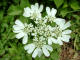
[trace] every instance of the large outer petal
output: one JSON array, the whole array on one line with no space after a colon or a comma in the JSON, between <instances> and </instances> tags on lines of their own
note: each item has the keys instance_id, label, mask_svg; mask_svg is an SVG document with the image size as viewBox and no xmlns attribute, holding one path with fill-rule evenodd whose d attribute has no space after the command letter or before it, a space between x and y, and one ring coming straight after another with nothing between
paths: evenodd
<instances>
[{"instance_id":1,"label":"large outer petal","mask_svg":"<svg viewBox=\"0 0 80 60\"><path fill-rule=\"evenodd\" d=\"M30 17L31 9L29 7L25 7L27 8L24 8L24 11L23 16L28 17Z\"/></svg>"},{"instance_id":2,"label":"large outer petal","mask_svg":"<svg viewBox=\"0 0 80 60\"><path fill-rule=\"evenodd\" d=\"M64 29L65 29L71 26L70 21L68 22L64 25Z\"/></svg>"},{"instance_id":3,"label":"large outer petal","mask_svg":"<svg viewBox=\"0 0 80 60\"><path fill-rule=\"evenodd\" d=\"M65 20L61 18L57 18L53 21L59 26L60 26L60 27L63 31L64 28Z\"/></svg>"},{"instance_id":4,"label":"large outer petal","mask_svg":"<svg viewBox=\"0 0 80 60\"><path fill-rule=\"evenodd\" d=\"M24 34L25 33L21 32L17 34L16 37L18 39L22 38L24 35Z\"/></svg>"},{"instance_id":5,"label":"large outer petal","mask_svg":"<svg viewBox=\"0 0 80 60\"><path fill-rule=\"evenodd\" d=\"M57 10L53 8L52 7L51 14L54 18L57 12Z\"/></svg>"},{"instance_id":6,"label":"large outer petal","mask_svg":"<svg viewBox=\"0 0 80 60\"><path fill-rule=\"evenodd\" d=\"M32 56L34 59L38 54L38 48L36 48L33 53Z\"/></svg>"},{"instance_id":7,"label":"large outer petal","mask_svg":"<svg viewBox=\"0 0 80 60\"><path fill-rule=\"evenodd\" d=\"M19 30L24 29L24 28L18 25L13 25L13 29L15 30Z\"/></svg>"},{"instance_id":8,"label":"large outer petal","mask_svg":"<svg viewBox=\"0 0 80 60\"><path fill-rule=\"evenodd\" d=\"M73 31L69 30L65 30L61 33L64 35L65 34L69 34Z\"/></svg>"},{"instance_id":9,"label":"large outer petal","mask_svg":"<svg viewBox=\"0 0 80 60\"><path fill-rule=\"evenodd\" d=\"M40 57L42 55L42 51L40 47L38 50L38 56Z\"/></svg>"},{"instance_id":10,"label":"large outer petal","mask_svg":"<svg viewBox=\"0 0 80 60\"><path fill-rule=\"evenodd\" d=\"M50 55L50 54L46 48L47 47L43 46L42 49L43 52L46 57L49 57Z\"/></svg>"},{"instance_id":11,"label":"large outer petal","mask_svg":"<svg viewBox=\"0 0 80 60\"><path fill-rule=\"evenodd\" d=\"M35 6L33 5L31 5L31 12L34 12L35 8Z\"/></svg>"},{"instance_id":12,"label":"large outer petal","mask_svg":"<svg viewBox=\"0 0 80 60\"><path fill-rule=\"evenodd\" d=\"M51 15L50 8L48 7L46 7L46 11L48 15Z\"/></svg>"},{"instance_id":13,"label":"large outer petal","mask_svg":"<svg viewBox=\"0 0 80 60\"><path fill-rule=\"evenodd\" d=\"M43 5L40 5L39 11L42 12L43 8Z\"/></svg>"},{"instance_id":14,"label":"large outer petal","mask_svg":"<svg viewBox=\"0 0 80 60\"><path fill-rule=\"evenodd\" d=\"M38 10L39 8L39 4L37 3L35 3L35 9Z\"/></svg>"},{"instance_id":15,"label":"large outer petal","mask_svg":"<svg viewBox=\"0 0 80 60\"><path fill-rule=\"evenodd\" d=\"M52 52L53 50L53 48L49 45L44 45L44 47L48 50Z\"/></svg>"},{"instance_id":16,"label":"large outer petal","mask_svg":"<svg viewBox=\"0 0 80 60\"><path fill-rule=\"evenodd\" d=\"M61 37L59 37L58 36L57 41L59 45L63 45L63 43Z\"/></svg>"},{"instance_id":17,"label":"large outer petal","mask_svg":"<svg viewBox=\"0 0 80 60\"><path fill-rule=\"evenodd\" d=\"M49 37L48 40L48 44L51 45L53 43L51 42L56 43L57 43L57 40L51 37Z\"/></svg>"},{"instance_id":18,"label":"large outer petal","mask_svg":"<svg viewBox=\"0 0 80 60\"><path fill-rule=\"evenodd\" d=\"M49 37L48 39L48 44L51 45L52 45L52 41Z\"/></svg>"},{"instance_id":19,"label":"large outer petal","mask_svg":"<svg viewBox=\"0 0 80 60\"><path fill-rule=\"evenodd\" d=\"M29 44L24 47L25 51L26 49L28 53L31 54L35 48L35 46L32 42L32 44Z\"/></svg>"},{"instance_id":20,"label":"large outer petal","mask_svg":"<svg viewBox=\"0 0 80 60\"><path fill-rule=\"evenodd\" d=\"M22 32L22 30L13 30L14 33L18 33Z\"/></svg>"},{"instance_id":21,"label":"large outer petal","mask_svg":"<svg viewBox=\"0 0 80 60\"><path fill-rule=\"evenodd\" d=\"M17 19L15 22L15 24L24 28L24 24L19 20Z\"/></svg>"},{"instance_id":22,"label":"large outer petal","mask_svg":"<svg viewBox=\"0 0 80 60\"><path fill-rule=\"evenodd\" d=\"M62 41L67 42L69 42L70 36L71 35L63 35L62 37Z\"/></svg>"},{"instance_id":23,"label":"large outer petal","mask_svg":"<svg viewBox=\"0 0 80 60\"><path fill-rule=\"evenodd\" d=\"M25 44L28 42L28 35L26 33L23 38L22 43Z\"/></svg>"}]
</instances>

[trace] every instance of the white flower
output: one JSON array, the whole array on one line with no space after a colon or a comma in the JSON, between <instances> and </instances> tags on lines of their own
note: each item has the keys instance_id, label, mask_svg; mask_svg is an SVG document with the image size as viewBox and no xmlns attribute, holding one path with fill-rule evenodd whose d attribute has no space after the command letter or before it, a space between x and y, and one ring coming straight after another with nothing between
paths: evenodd
<instances>
[{"instance_id":1,"label":"white flower","mask_svg":"<svg viewBox=\"0 0 80 60\"><path fill-rule=\"evenodd\" d=\"M13 32L16 33L16 37L17 39L21 39L22 37L22 43L25 44L27 43L27 45L24 46L24 48L27 52L28 54L32 54L32 57L35 58L38 56L40 57L43 53L46 57L48 57L50 56L50 53L48 53L53 51L53 48L51 47L52 43L59 44L59 45L63 45L63 42L69 42L71 30L70 30L66 28L70 27L70 22L67 22L67 24L65 20L60 18L56 18L56 16L57 10L53 8L51 9L48 7L46 7L46 11L47 15L44 17L41 16L41 13L43 9L43 5L38 6L40 5L37 3L33 4L35 5L31 5L31 7L28 7L24 8L24 11L23 16L30 19L27 20L31 20L28 22L32 22L32 24L23 23L19 20L17 20L15 21L15 25L13 25L13 30L14 28ZM28 44L27 42L28 42L28 38L30 39ZM32 19L34 21L31 21ZM30 41L31 40L33 41Z\"/></svg>"},{"instance_id":2,"label":"white flower","mask_svg":"<svg viewBox=\"0 0 80 60\"><path fill-rule=\"evenodd\" d=\"M71 30L70 30L66 28L70 27L70 21L66 23L64 19L58 18L57 18L53 21L55 22L57 22L55 23L59 26L55 27L55 31L54 31L56 39L57 39L57 43L60 43L58 44L63 45L63 40L65 42L69 42Z\"/></svg>"},{"instance_id":3,"label":"white flower","mask_svg":"<svg viewBox=\"0 0 80 60\"><path fill-rule=\"evenodd\" d=\"M41 13L43 9L43 5L40 5L40 8L38 3L35 3L35 5L31 5L31 8L28 7L24 8L24 11L23 16L28 17L30 17L32 19L36 19L37 20L41 18Z\"/></svg>"},{"instance_id":4,"label":"white flower","mask_svg":"<svg viewBox=\"0 0 80 60\"><path fill-rule=\"evenodd\" d=\"M51 11L49 7L46 7L47 16L44 17L44 20L46 20L46 22L51 22L52 23L56 17L55 16L57 12L57 10L53 8L52 7Z\"/></svg>"},{"instance_id":5,"label":"white flower","mask_svg":"<svg viewBox=\"0 0 80 60\"><path fill-rule=\"evenodd\" d=\"M48 51L52 52L53 50L51 46L46 44L46 40L45 42L43 37L40 37L39 40L35 41L32 43L25 46L24 49L28 51L27 52L30 54L33 53L32 56L34 59L37 55L38 56L40 57L42 54L43 52L45 56L48 57L50 56L50 53Z\"/></svg>"},{"instance_id":6,"label":"white flower","mask_svg":"<svg viewBox=\"0 0 80 60\"><path fill-rule=\"evenodd\" d=\"M32 33L33 27L33 25L31 24L25 24L27 23L23 24L20 20L16 20L15 23L15 25L13 25L13 30L14 28L13 32L16 33L17 33L16 38L19 39L23 37L22 43L25 44L27 43L28 39L28 35L31 31Z\"/></svg>"}]
</instances>

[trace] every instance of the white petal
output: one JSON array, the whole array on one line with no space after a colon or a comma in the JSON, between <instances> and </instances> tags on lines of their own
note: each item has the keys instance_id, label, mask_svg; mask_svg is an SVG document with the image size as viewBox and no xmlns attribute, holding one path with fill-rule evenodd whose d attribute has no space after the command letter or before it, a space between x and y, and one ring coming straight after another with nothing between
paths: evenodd
<instances>
[{"instance_id":1,"label":"white petal","mask_svg":"<svg viewBox=\"0 0 80 60\"><path fill-rule=\"evenodd\" d=\"M19 26L24 27L24 25L21 21L17 19L15 22L15 24Z\"/></svg>"},{"instance_id":2,"label":"white petal","mask_svg":"<svg viewBox=\"0 0 80 60\"><path fill-rule=\"evenodd\" d=\"M48 15L51 15L50 8L48 7L46 7L46 11Z\"/></svg>"},{"instance_id":3,"label":"white petal","mask_svg":"<svg viewBox=\"0 0 80 60\"><path fill-rule=\"evenodd\" d=\"M39 47L38 52L38 53L39 58L42 54L42 51Z\"/></svg>"},{"instance_id":4,"label":"white petal","mask_svg":"<svg viewBox=\"0 0 80 60\"><path fill-rule=\"evenodd\" d=\"M59 45L63 45L63 42L60 40L58 41Z\"/></svg>"},{"instance_id":5,"label":"white petal","mask_svg":"<svg viewBox=\"0 0 80 60\"><path fill-rule=\"evenodd\" d=\"M53 8L52 7L51 13L54 18L57 12L57 10Z\"/></svg>"},{"instance_id":6,"label":"white petal","mask_svg":"<svg viewBox=\"0 0 80 60\"><path fill-rule=\"evenodd\" d=\"M35 46L33 45L28 48L30 49L26 51L30 54L31 54L35 48Z\"/></svg>"},{"instance_id":7,"label":"white petal","mask_svg":"<svg viewBox=\"0 0 80 60\"><path fill-rule=\"evenodd\" d=\"M62 39L64 42L69 42L70 36L68 35L64 35L63 34Z\"/></svg>"},{"instance_id":8,"label":"white petal","mask_svg":"<svg viewBox=\"0 0 80 60\"><path fill-rule=\"evenodd\" d=\"M44 47L48 50L52 52L53 50L53 48L52 47L48 45L44 45Z\"/></svg>"},{"instance_id":9,"label":"white petal","mask_svg":"<svg viewBox=\"0 0 80 60\"><path fill-rule=\"evenodd\" d=\"M28 35L26 34L23 38L22 43L25 44L27 43L28 39Z\"/></svg>"},{"instance_id":10,"label":"white petal","mask_svg":"<svg viewBox=\"0 0 80 60\"><path fill-rule=\"evenodd\" d=\"M42 12L43 8L43 5L40 5L39 11Z\"/></svg>"},{"instance_id":11,"label":"white petal","mask_svg":"<svg viewBox=\"0 0 80 60\"><path fill-rule=\"evenodd\" d=\"M25 28L22 27L17 25L13 25L13 29L16 30L20 30Z\"/></svg>"},{"instance_id":12,"label":"white petal","mask_svg":"<svg viewBox=\"0 0 80 60\"><path fill-rule=\"evenodd\" d=\"M57 43L57 40L53 38L52 37L52 42L55 43Z\"/></svg>"},{"instance_id":13,"label":"white petal","mask_svg":"<svg viewBox=\"0 0 80 60\"><path fill-rule=\"evenodd\" d=\"M22 30L13 30L14 33L18 33L22 32Z\"/></svg>"},{"instance_id":14,"label":"white petal","mask_svg":"<svg viewBox=\"0 0 80 60\"><path fill-rule=\"evenodd\" d=\"M57 42L60 44L58 45L63 45L63 42L61 41L61 37L58 37Z\"/></svg>"},{"instance_id":15,"label":"white petal","mask_svg":"<svg viewBox=\"0 0 80 60\"><path fill-rule=\"evenodd\" d=\"M27 50L28 53L31 54L35 48L35 45L33 44L29 44L25 46L24 49Z\"/></svg>"},{"instance_id":16,"label":"white petal","mask_svg":"<svg viewBox=\"0 0 80 60\"><path fill-rule=\"evenodd\" d=\"M35 8L38 9L39 8L39 4L37 3L35 3Z\"/></svg>"},{"instance_id":17,"label":"white petal","mask_svg":"<svg viewBox=\"0 0 80 60\"><path fill-rule=\"evenodd\" d=\"M57 40L51 37L49 37L48 40L48 44L51 45L53 43L51 42L56 43L57 43Z\"/></svg>"},{"instance_id":18,"label":"white petal","mask_svg":"<svg viewBox=\"0 0 80 60\"><path fill-rule=\"evenodd\" d=\"M48 57L50 56L50 54L47 49L43 46L42 49L45 56Z\"/></svg>"},{"instance_id":19,"label":"white petal","mask_svg":"<svg viewBox=\"0 0 80 60\"><path fill-rule=\"evenodd\" d=\"M28 48L34 44L27 44L29 45L25 45L24 48L25 50L29 50L31 48Z\"/></svg>"},{"instance_id":20,"label":"white petal","mask_svg":"<svg viewBox=\"0 0 80 60\"><path fill-rule=\"evenodd\" d=\"M19 32L16 36L17 39L19 39L23 37L24 35L24 33L22 31L20 34Z\"/></svg>"},{"instance_id":21,"label":"white petal","mask_svg":"<svg viewBox=\"0 0 80 60\"><path fill-rule=\"evenodd\" d=\"M24 11L23 16L28 17L30 17L30 13L31 11L29 7L25 7L27 8L24 8Z\"/></svg>"},{"instance_id":22,"label":"white petal","mask_svg":"<svg viewBox=\"0 0 80 60\"><path fill-rule=\"evenodd\" d=\"M64 34L69 34L73 31L69 30L65 30L61 33Z\"/></svg>"},{"instance_id":23,"label":"white petal","mask_svg":"<svg viewBox=\"0 0 80 60\"><path fill-rule=\"evenodd\" d=\"M49 37L48 39L48 44L51 45L52 45L52 41Z\"/></svg>"},{"instance_id":24,"label":"white petal","mask_svg":"<svg viewBox=\"0 0 80 60\"><path fill-rule=\"evenodd\" d=\"M31 5L31 12L35 10L35 6L33 5Z\"/></svg>"},{"instance_id":25,"label":"white petal","mask_svg":"<svg viewBox=\"0 0 80 60\"><path fill-rule=\"evenodd\" d=\"M23 49L28 50L29 48L29 44L23 47L25 48Z\"/></svg>"},{"instance_id":26,"label":"white petal","mask_svg":"<svg viewBox=\"0 0 80 60\"><path fill-rule=\"evenodd\" d=\"M54 21L56 24L60 26L60 28L64 28L63 27L65 23L65 20L61 18L56 18Z\"/></svg>"},{"instance_id":27,"label":"white petal","mask_svg":"<svg viewBox=\"0 0 80 60\"><path fill-rule=\"evenodd\" d=\"M70 21L68 22L64 25L64 29L65 29L71 26Z\"/></svg>"},{"instance_id":28,"label":"white petal","mask_svg":"<svg viewBox=\"0 0 80 60\"><path fill-rule=\"evenodd\" d=\"M36 48L33 53L32 56L34 59L38 54L38 48Z\"/></svg>"}]
</instances>

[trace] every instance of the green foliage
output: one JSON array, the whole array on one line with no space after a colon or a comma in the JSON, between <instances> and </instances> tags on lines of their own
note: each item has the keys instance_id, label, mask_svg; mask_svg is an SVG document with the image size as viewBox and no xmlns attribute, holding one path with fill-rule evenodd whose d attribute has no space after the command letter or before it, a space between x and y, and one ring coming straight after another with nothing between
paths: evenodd
<instances>
[{"instance_id":1,"label":"green foliage","mask_svg":"<svg viewBox=\"0 0 80 60\"><path fill-rule=\"evenodd\" d=\"M53 0L57 8L58 8L63 4L64 0Z\"/></svg>"},{"instance_id":2,"label":"green foliage","mask_svg":"<svg viewBox=\"0 0 80 60\"><path fill-rule=\"evenodd\" d=\"M75 50L80 50L80 16L76 15L73 15L74 19L73 19L71 28L73 31L71 35L74 43L74 46Z\"/></svg>"},{"instance_id":3,"label":"green foliage","mask_svg":"<svg viewBox=\"0 0 80 60\"><path fill-rule=\"evenodd\" d=\"M80 9L79 2L76 0L71 0L70 3L71 8L74 10Z\"/></svg>"},{"instance_id":4,"label":"green foliage","mask_svg":"<svg viewBox=\"0 0 80 60\"><path fill-rule=\"evenodd\" d=\"M71 39L73 42L75 49L76 50L80 50L80 1L78 0L46 0L48 1L40 0L41 1L37 0L11 0L13 1L9 0L2 0L0 3L0 60L32 60L32 59L31 55L27 54L27 53L24 49L22 44L22 40L17 40L15 37L15 35L12 30L13 30L12 26L13 26L16 19L21 19L21 21L26 22L24 21L29 22L26 18L22 16L24 8L27 6L30 6L30 3L34 2L33 3L39 2L40 4L44 4L44 6L48 6L49 5L50 7L57 8L58 11L57 16L61 17L67 20L70 20L71 22L71 27L70 29L72 30ZM53 52L52 52L50 57L47 57L41 56L41 58L38 57L34 60L59 60L60 56L59 58L59 54L61 50L60 46L58 45L53 44L53 48L54 48ZM46 3L48 2L49 4Z\"/></svg>"},{"instance_id":5,"label":"green foliage","mask_svg":"<svg viewBox=\"0 0 80 60\"><path fill-rule=\"evenodd\" d=\"M19 6L17 6L11 5L8 10L8 15L20 15L22 11Z\"/></svg>"}]
</instances>

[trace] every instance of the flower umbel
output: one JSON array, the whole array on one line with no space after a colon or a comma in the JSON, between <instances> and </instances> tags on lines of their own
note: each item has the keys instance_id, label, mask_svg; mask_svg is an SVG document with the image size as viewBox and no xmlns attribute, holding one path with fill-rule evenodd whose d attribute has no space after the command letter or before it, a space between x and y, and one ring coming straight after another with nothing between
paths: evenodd
<instances>
[{"instance_id":1,"label":"flower umbel","mask_svg":"<svg viewBox=\"0 0 80 60\"><path fill-rule=\"evenodd\" d=\"M26 17L30 17L32 19L36 19L37 20L41 18L41 13L43 9L43 5L40 5L40 8L38 3L35 3L35 5L31 5L31 8L28 7L24 8L24 11L23 16Z\"/></svg>"},{"instance_id":2,"label":"flower umbel","mask_svg":"<svg viewBox=\"0 0 80 60\"><path fill-rule=\"evenodd\" d=\"M58 18L56 18L55 21L58 26L56 27L55 28L55 33L54 31L57 41L58 44L63 45L63 42L61 41L68 42L69 42L71 30L70 30L66 28L70 27L70 21L66 23L64 19Z\"/></svg>"},{"instance_id":3,"label":"flower umbel","mask_svg":"<svg viewBox=\"0 0 80 60\"><path fill-rule=\"evenodd\" d=\"M17 33L16 38L19 39L23 37L22 43L25 44L26 44L28 40L28 36L30 33L30 31L31 33L33 29L34 29L32 24L26 24L28 23L23 24L20 20L16 20L15 23L15 25L13 25L13 30L14 28L13 32L16 33Z\"/></svg>"},{"instance_id":4,"label":"flower umbel","mask_svg":"<svg viewBox=\"0 0 80 60\"><path fill-rule=\"evenodd\" d=\"M33 43L29 44L24 47L25 50L27 50L28 53L31 54L33 52L32 57L35 58L38 55L40 57L42 55L43 52L46 57L49 57L50 56L50 53L48 52L48 49L51 52L53 51L53 48L51 46L46 44L46 41L44 41L46 39L41 36L41 37L38 38L40 40L33 41ZM44 39L42 40L42 39ZM33 51L34 51L34 52Z\"/></svg>"},{"instance_id":5,"label":"flower umbel","mask_svg":"<svg viewBox=\"0 0 80 60\"><path fill-rule=\"evenodd\" d=\"M46 7L46 10L47 16L46 16L43 18L47 21L45 22L52 22L50 23L54 22L55 17L56 18L55 14L56 16L57 10L53 8L52 7L51 11L49 7Z\"/></svg>"},{"instance_id":6,"label":"flower umbel","mask_svg":"<svg viewBox=\"0 0 80 60\"><path fill-rule=\"evenodd\" d=\"M32 54L33 59L34 58L38 56L40 57L43 53L46 57L49 57L50 55L50 53L48 53L53 51L53 49L52 45L55 44L63 45L63 41L65 42L69 42L71 30L68 29L69 26L70 28L70 22L68 22L66 23L65 19L59 18L56 17L57 10L53 8L51 9L48 7L46 7L46 11L47 15L44 16L46 17L42 17L43 15L41 14L43 9L43 5L38 6L40 5L37 3L34 4L36 5L31 5L30 9L29 7L24 8L24 11L23 16L26 17L27 21L28 19L28 23L23 23L19 20L17 20L15 21L15 25L13 25L13 30L14 28L13 32L16 33L16 38L19 39L23 38L22 41L23 44L25 44L24 49L29 53L27 54Z\"/></svg>"}]
</instances>

